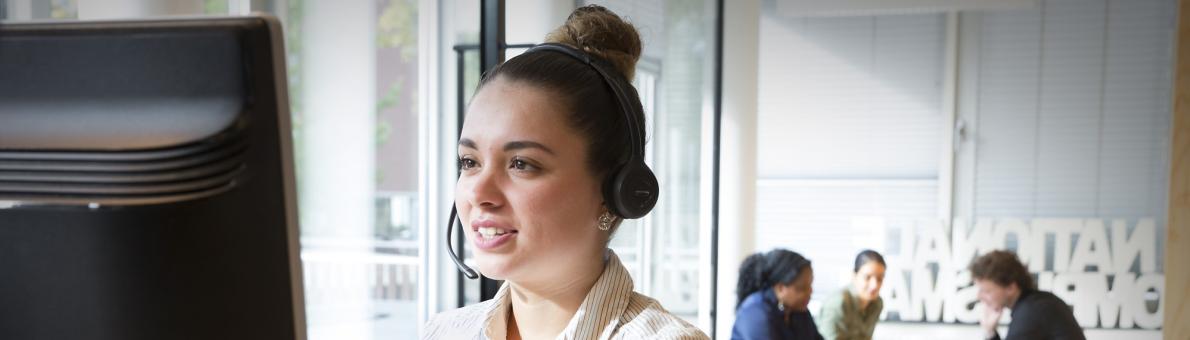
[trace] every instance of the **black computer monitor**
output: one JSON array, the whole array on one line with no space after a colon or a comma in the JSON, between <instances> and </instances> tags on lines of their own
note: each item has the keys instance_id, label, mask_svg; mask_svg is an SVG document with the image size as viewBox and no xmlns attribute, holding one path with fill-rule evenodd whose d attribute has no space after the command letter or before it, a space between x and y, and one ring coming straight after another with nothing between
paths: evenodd
<instances>
[{"instance_id":1,"label":"black computer monitor","mask_svg":"<svg viewBox=\"0 0 1190 340\"><path fill-rule=\"evenodd\" d=\"M0 339L302 339L305 331L284 54L280 24L270 17L229 17L108 22L0 23Z\"/></svg>"}]
</instances>

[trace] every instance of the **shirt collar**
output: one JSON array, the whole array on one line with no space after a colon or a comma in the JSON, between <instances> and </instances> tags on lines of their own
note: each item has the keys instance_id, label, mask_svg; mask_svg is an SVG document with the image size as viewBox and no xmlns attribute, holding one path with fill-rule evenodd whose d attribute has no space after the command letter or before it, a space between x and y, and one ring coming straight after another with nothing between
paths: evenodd
<instances>
[{"instance_id":1,"label":"shirt collar","mask_svg":"<svg viewBox=\"0 0 1190 340\"><path fill-rule=\"evenodd\" d=\"M490 308L487 313L484 323L484 334L487 339L500 340L506 339L507 335L507 323L508 313L510 309L510 287L508 282L504 282L494 297L492 298Z\"/></svg>"},{"instance_id":2,"label":"shirt collar","mask_svg":"<svg viewBox=\"0 0 1190 340\"><path fill-rule=\"evenodd\" d=\"M598 280L585 297L577 311L559 337L567 339L593 339L608 337L619 325L620 317L626 309L633 293L634 285L628 272L614 252L608 248L605 254L605 267ZM510 288L509 283L505 282L493 298L484 323L485 336L489 339L498 340L506 339L508 314L511 307Z\"/></svg>"}]
</instances>

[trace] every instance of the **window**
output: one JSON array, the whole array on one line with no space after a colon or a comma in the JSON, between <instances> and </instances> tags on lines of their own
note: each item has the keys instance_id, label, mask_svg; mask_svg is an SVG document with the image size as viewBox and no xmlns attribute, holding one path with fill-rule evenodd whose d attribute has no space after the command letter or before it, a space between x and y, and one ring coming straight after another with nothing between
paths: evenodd
<instances>
[{"instance_id":1,"label":"window","mask_svg":"<svg viewBox=\"0 0 1190 340\"><path fill-rule=\"evenodd\" d=\"M12 1L0 1L0 19L15 20L72 19L78 19L78 5L77 0L52 0L44 1L22 0L14 0Z\"/></svg>"},{"instance_id":2,"label":"window","mask_svg":"<svg viewBox=\"0 0 1190 340\"><path fill-rule=\"evenodd\" d=\"M423 259L421 239L426 227L421 223L422 202L419 154L424 138L420 124L426 113L419 110L419 9L417 0L381 0L345 3L328 3L317 1L288 1L277 11L284 14L299 193L308 329L310 339L365 338L391 338L393 334L414 334L420 325L418 310Z\"/></svg>"}]
</instances>

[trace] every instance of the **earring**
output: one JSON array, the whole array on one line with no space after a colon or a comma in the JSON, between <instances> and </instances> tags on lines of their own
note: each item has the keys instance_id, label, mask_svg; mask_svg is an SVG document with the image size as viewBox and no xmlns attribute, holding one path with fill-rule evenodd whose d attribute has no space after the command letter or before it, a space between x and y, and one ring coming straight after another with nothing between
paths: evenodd
<instances>
[{"instance_id":1,"label":"earring","mask_svg":"<svg viewBox=\"0 0 1190 340\"><path fill-rule=\"evenodd\" d=\"M599 216L599 220L598 229L604 231L608 231L610 228L613 221L614 223L615 218L610 212L605 212Z\"/></svg>"},{"instance_id":2,"label":"earring","mask_svg":"<svg viewBox=\"0 0 1190 340\"><path fill-rule=\"evenodd\" d=\"M779 311L783 312L785 310L785 306L781 300L780 302L779 298L777 302L777 307Z\"/></svg>"}]
</instances>

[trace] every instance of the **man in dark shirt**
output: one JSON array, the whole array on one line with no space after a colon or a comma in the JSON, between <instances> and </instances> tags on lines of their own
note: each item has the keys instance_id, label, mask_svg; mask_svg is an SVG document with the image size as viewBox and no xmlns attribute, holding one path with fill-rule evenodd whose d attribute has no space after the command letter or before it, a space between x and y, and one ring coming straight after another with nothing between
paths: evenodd
<instances>
[{"instance_id":1,"label":"man in dark shirt","mask_svg":"<svg viewBox=\"0 0 1190 340\"><path fill-rule=\"evenodd\" d=\"M1086 340L1083 332L1073 315L1071 308L1063 301L1051 293L1037 290L1032 277L1014 253L997 250L976 258L969 266L974 281L979 290L978 297L985 306L985 311L980 323L987 339L1001 339L996 329L1005 307L1010 308L1012 317L1005 340L1055 339L1068 340Z\"/></svg>"}]
</instances>

